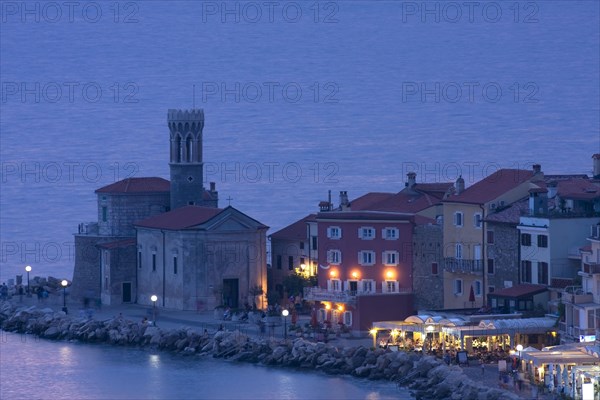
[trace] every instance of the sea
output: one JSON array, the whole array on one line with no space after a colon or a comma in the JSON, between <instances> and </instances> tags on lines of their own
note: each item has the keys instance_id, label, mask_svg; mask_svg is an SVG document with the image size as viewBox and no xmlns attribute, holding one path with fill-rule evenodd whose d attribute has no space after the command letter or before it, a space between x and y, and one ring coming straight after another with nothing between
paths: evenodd
<instances>
[{"instance_id":1,"label":"sea","mask_svg":"<svg viewBox=\"0 0 600 400\"><path fill-rule=\"evenodd\" d=\"M127 177L158 176L168 179L169 133L167 127L167 109L204 108L204 182L216 182L221 208L230 205L269 226L269 234L318 209L318 202L346 190L351 199L371 191L396 192L403 189L407 171L417 172L417 182L448 182L462 176L469 185L501 168L528 168L538 162L545 173L592 174L592 154L600 152L600 3L596 1L351 1L99 1L67 2L37 1L0 1L0 282L26 275L24 268L30 264L33 276L72 277L74 260L73 236L79 224L99 219L94 190ZM65 385L61 390L97 398L107 389L114 398L120 394L110 379L124 379L98 348L44 342L2 346L3 390L6 372L25 358L21 376L9 379L9 387L28 390L39 367L54 373L55 364L65 360L65 368L86 360L88 352L103 366L102 387ZM141 362L136 388L149 397L157 393L142 384L146 376L162 374L160 383L214 372L212 362L197 372L188 363L159 354L160 363L153 363L151 354L129 350L114 354ZM284 372L270 380L307 379L303 374ZM78 377L95 375L92 366L75 369ZM240 389L227 383L228 373L224 370L220 388ZM226 365L242 374L256 369ZM332 383L325 380L318 385L326 390ZM162 367L174 362L179 368Z\"/></svg>"}]
</instances>

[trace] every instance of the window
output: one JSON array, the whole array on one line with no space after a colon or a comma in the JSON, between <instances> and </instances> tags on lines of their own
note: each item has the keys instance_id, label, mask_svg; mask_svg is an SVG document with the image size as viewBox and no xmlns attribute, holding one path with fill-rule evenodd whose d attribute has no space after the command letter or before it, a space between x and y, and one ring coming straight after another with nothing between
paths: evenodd
<instances>
[{"instance_id":1,"label":"window","mask_svg":"<svg viewBox=\"0 0 600 400\"><path fill-rule=\"evenodd\" d=\"M489 258L487 260L487 273L490 274L494 274L495 269L494 260L495 259Z\"/></svg>"},{"instance_id":2,"label":"window","mask_svg":"<svg viewBox=\"0 0 600 400\"><path fill-rule=\"evenodd\" d=\"M463 225L463 213L461 212L455 212L454 215L454 224L455 226L462 227Z\"/></svg>"},{"instance_id":3,"label":"window","mask_svg":"<svg viewBox=\"0 0 600 400\"><path fill-rule=\"evenodd\" d=\"M313 236L312 239L312 248L313 250L317 250L317 236Z\"/></svg>"},{"instance_id":4,"label":"window","mask_svg":"<svg viewBox=\"0 0 600 400\"><path fill-rule=\"evenodd\" d=\"M294 260L293 256L288 256L288 270L293 270L294 268Z\"/></svg>"},{"instance_id":5,"label":"window","mask_svg":"<svg viewBox=\"0 0 600 400\"><path fill-rule=\"evenodd\" d=\"M358 232L359 238L363 239L364 240L371 240L375 238L375 229L371 227L361 227Z\"/></svg>"},{"instance_id":6,"label":"window","mask_svg":"<svg viewBox=\"0 0 600 400\"><path fill-rule=\"evenodd\" d=\"M327 237L331 239L339 239L342 237L341 228L336 226L332 226L327 229Z\"/></svg>"},{"instance_id":7,"label":"window","mask_svg":"<svg viewBox=\"0 0 600 400\"><path fill-rule=\"evenodd\" d=\"M142 267L142 253L140 250L138 253L138 268L141 269Z\"/></svg>"},{"instance_id":8,"label":"window","mask_svg":"<svg viewBox=\"0 0 600 400\"><path fill-rule=\"evenodd\" d=\"M473 285L474 291L475 296L481 296L482 294L482 285L481 281L477 280L475 280Z\"/></svg>"},{"instance_id":9,"label":"window","mask_svg":"<svg viewBox=\"0 0 600 400\"><path fill-rule=\"evenodd\" d=\"M281 255L277 255L277 259L276 263L277 269L282 269L282 257Z\"/></svg>"},{"instance_id":10,"label":"window","mask_svg":"<svg viewBox=\"0 0 600 400\"><path fill-rule=\"evenodd\" d=\"M453 284L454 292L455 295L462 295L463 291L463 283L462 279L455 279Z\"/></svg>"},{"instance_id":11,"label":"window","mask_svg":"<svg viewBox=\"0 0 600 400\"><path fill-rule=\"evenodd\" d=\"M488 293L493 293L495 291L495 287L493 286L488 286Z\"/></svg>"},{"instance_id":12,"label":"window","mask_svg":"<svg viewBox=\"0 0 600 400\"><path fill-rule=\"evenodd\" d=\"M548 236L546 235L537 235L537 246L543 248L547 248L548 246Z\"/></svg>"},{"instance_id":13,"label":"window","mask_svg":"<svg viewBox=\"0 0 600 400\"><path fill-rule=\"evenodd\" d=\"M531 265L532 265L531 261L525 260L521 262L521 279L523 283L531 283L532 279L532 274Z\"/></svg>"},{"instance_id":14,"label":"window","mask_svg":"<svg viewBox=\"0 0 600 400\"><path fill-rule=\"evenodd\" d=\"M398 291L397 288L397 281L385 281L385 286L387 294L388 293L394 293Z\"/></svg>"},{"instance_id":15,"label":"window","mask_svg":"<svg viewBox=\"0 0 600 400\"><path fill-rule=\"evenodd\" d=\"M434 275L438 275L438 264L437 262L433 262L431 265L431 274Z\"/></svg>"},{"instance_id":16,"label":"window","mask_svg":"<svg viewBox=\"0 0 600 400\"><path fill-rule=\"evenodd\" d=\"M300 265L305 264L305 258L303 257L300 258L300 264L302 264Z\"/></svg>"},{"instance_id":17,"label":"window","mask_svg":"<svg viewBox=\"0 0 600 400\"><path fill-rule=\"evenodd\" d=\"M457 243L455 246L455 258L458 259L462 259L462 252L463 248L461 243Z\"/></svg>"},{"instance_id":18,"label":"window","mask_svg":"<svg viewBox=\"0 0 600 400\"><path fill-rule=\"evenodd\" d=\"M102 221L105 222L107 221L107 208L108 207L104 206L102 208Z\"/></svg>"},{"instance_id":19,"label":"window","mask_svg":"<svg viewBox=\"0 0 600 400\"><path fill-rule=\"evenodd\" d=\"M389 240L397 240L399 237L399 230L396 228L384 228L382 231L382 235L384 239Z\"/></svg>"},{"instance_id":20,"label":"window","mask_svg":"<svg viewBox=\"0 0 600 400\"><path fill-rule=\"evenodd\" d=\"M302 251L305 247L305 246L304 242L300 242L300 245L299 247Z\"/></svg>"},{"instance_id":21,"label":"window","mask_svg":"<svg viewBox=\"0 0 600 400\"><path fill-rule=\"evenodd\" d=\"M526 233L522 233L521 236L521 245L524 246L531 246L531 234Z\"/></svg>"},{"instance_id":22,"label":"window","mask_svg":"<svg viewBox=\"0 0 600 400\"><path fill-rule=\"evenodd\" d=\"M372 251L360 251L359 254L359 264L364 265L373 265L375 262L375 253Z\"/></svg>"},{"instance_id":23,"label":"window","mask_svg":"<svg viewBox=\"0 0 600 400\"><path fill-rule=\"evenodd\" d=\"M178 272L178 261L176 256L174 256L173 259L173 273L176 275Z\"/></svg>"},{"instance_id":24,"label":"window","mask_svg":"<svg viewBox=\"0 0 600 400\"><path fill-rule=\"evenodd\" d=\"M544 262L538 262L538 283L547 285L548 283L548 263Z\"/></svg>"},{"instance_id":25,"label":"window","mask_svg":"<svg viewBox=\"0 0 600 400\"><path fill-rule=\"evenodd\" d=\"M156 270L156 253L153 253L152 256L152 271L155 272Z\"/></svg>"},{"instance_id":26,"label":"window","mask_svg":"<svg viewBox=\"0 0 600 400\"><path fill-rule=\"evenodd\" d=\"M337 250L329 250L327 254L327 262L333 264L340 264L341 262L341 251Z\"/></svg>"},{"instance_id":27,"label":"window","mask_svg":"<svg viewBox=\"0 0 600 400\"><path fill-rule=\"evenodd\" d=\"M487 244L494 244L494 231L490 230L488 230L487 233Z\"/></svg>"},{"instance_id":28,"label":"window","mask_svg":"<svg viewBox=\"0 0 600 400\"><path fill-rule=\"evenodd\" d=\"M332 279L328 282L330 282L330 291L341 291L341 281L338 279Z\"/></svg>"},{"instance_id":29,"label":"window","mask_svg":"<svg viewBox=\"0 0 600 400\"><path fill-rule=\"evenodd\" d=\"M370 280L362 280L362 292L369 293L371 293L375 291L374 288L374 281L369 279Z\"/></svg>"},{"instance_id":30,"label":"window","mask_svg":"<svg viewBox=\"0 0 600 400\"><path fill-rule=\"evenodd\" d=\"M383 256L384 264L387 265L397 265L398 263L398 252L394 251L385 251L383 252Z\"/></svg>"},{"instance_id":31,"label":"window","mask_svg":"<svg viewBox=\"0 0 600 400\"><path fill-rule=\"evenodd\" d=\"M350 311L345 311L343 314L343 324L347 326L351 326L352 324L352 312Z\"/></svg>"},{"instance_id":32,"label":"window","mask_svg":"<svg viewBox=\"0 0 600 400\"><path fill-rule=\"evenodd\" d=\"M473 221L474 227L479 228L483 227L482 226L482 216L480 213L476 213L473 217Z\"/></svg>"}]
</instances>

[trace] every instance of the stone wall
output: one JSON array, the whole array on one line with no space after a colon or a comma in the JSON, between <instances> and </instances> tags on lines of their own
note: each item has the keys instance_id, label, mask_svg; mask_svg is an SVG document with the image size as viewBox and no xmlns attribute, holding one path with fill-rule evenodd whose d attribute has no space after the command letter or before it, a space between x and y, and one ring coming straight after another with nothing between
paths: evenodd
<instances>
[{"instance_id":1,"label":"stone wall","mask_svg":"<svg viewBox=\"0 0 600 400\"><path fill-rule=\"evenodd\" d=\"M136 233L133 224L138 221L166 212L170 206L170 200L169 191L164 193L142 194L118 194L98 193L98 223L100 235L113 236L123 236L134 237ZM103 207L107 208L107 221L103 221Z\"/></svg>"},{"instance_id":2,"label":"stone wall","mask_svg":"<svg viewBox=\"0 0 600 400\"><path fill-rule=\"evenodd\" d=\"M493 286L495 290L503 289L509 282L514 286L518 285L520 281L519 276L519 232L514 224L497 223L486 221L487 229L494 232L494 243L486 245L486 258L494 260L494 274L488 274L488 264L486 260L486 293L490 294L489 287Z\"/></svg>"},{"instance_id":3,"label":"stone wall","mask_svg":"<svg viewBox=\"0 0 600 400\"><path fill-rule=\"evenodd\" d=\"M442 235L442 227L438 225L419 225L414 228L413 242L413 279L414 305L417 310L432 309L432 310L443 309L444 303L443 269L444 263L442 247L443 242ZM432 274L432 263L437 263L437 274Z\"/></svg>"},{"instance_id":4,"label":"stone wall","mask_svg":"<svg viewBox=\"0 0 600 400\"><path fill-rule=\"evenodd\" d=\"M137 262L136 258L137 250L137 246L134 244L124 247L119 247L108 250L110 254L110 267L109 286L106 290L102 282L103 288L102 292L103 296L103 304L107 304L114 305L123 303L123 283L127 282L131 284L131 303L135 302L136 284L136 270ZM109 298L105 302L105 297Z\"/></svg>"}]
</instances>

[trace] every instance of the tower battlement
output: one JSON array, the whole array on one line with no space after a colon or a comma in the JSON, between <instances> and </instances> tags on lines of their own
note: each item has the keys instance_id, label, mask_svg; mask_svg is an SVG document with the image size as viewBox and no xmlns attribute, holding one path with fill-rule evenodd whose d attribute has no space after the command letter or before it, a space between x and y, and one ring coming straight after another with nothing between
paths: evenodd
<instances>
[{"instance_id":1,"label":"tower battlement","mask_svg":"<svg viewBox=\"0 0 600 400\"><path fill-rule=\"evenodd\" d=\"M181 109L168 109L168 124L181 122L184 123L200 123L203 127L204 123L204 113L203 109L179 110Z\"/></svg>"}]
</instances>

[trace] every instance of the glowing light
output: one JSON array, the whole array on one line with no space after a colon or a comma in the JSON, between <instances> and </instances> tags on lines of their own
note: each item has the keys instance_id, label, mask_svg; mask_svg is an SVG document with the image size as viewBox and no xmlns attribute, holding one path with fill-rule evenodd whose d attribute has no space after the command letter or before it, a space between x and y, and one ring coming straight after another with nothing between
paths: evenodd
<instances>
[{"instance_id":1,"label":"glowing light","mask_svg":"<svg viewBox=\"0 0 600 400\"><path fill-rule=\"evenodd\" d=\"M516 350L520 352L523 350L523 346L520 344L519 343L516 347Z\"/></svg>"},{"instance_id":2,"label":"glowing light","mask_svg":"<svg viewBox=\"0 0 600 400\"><path fill-rule=\"evenodd\" d=\"M29 272L32 270L32 267L28 265L28 266L25 267L25 269L28 273Z\"/></svg>"},{"instance_id":3,"label":"glowing light","mask_svg":"<svg viewBox=\"0 0 600 400\"><path fill-rule=\"evenodd\" d=\"M62 280L61 284L64 288L65 287L68 285L68 281L66 280Z\"/></svg>"},{"instance_id":4,"label":"glowing light","mask_svg":"<svg viewBox=\"0 0 600 400\"><path fill-rule=\"evenodd\" d=\"M287 317L289 315L289 311L286 309L285 308L282 312L282 316L285 317Z\"/></svg>"},{"instance_id":5,"label":"glowing light","mask_svg":"<svg viewBox=\"0 0 600 400\"><path fill-rule=\"evenodd\" d=\"M386 273L386 277L389 279L393 279L395 275L393 270L388 270Z\"/></svg>"},{"instance_id":6,"label":"glowing light","mask_svg":"<svg viewBox=\"0 0 600 400\"><path fill-rule=\"evenodd\" d=\"M330 310L331 309L331 305L329 304L325 304L325 306L326 310Z\"/></svg>"},{"instance_id":7,"label":"glowing light","mask_svg":"<svg viewBox=\"0 0 600 400\"><path fill-rule=\"evenodd\" d=\"M377 333L377 329L372 329L368 332L372 335L376 335Z\"/></svg>"},{"instance_id":8,"label":"glowing light","mask_svg":"<svg viewBox=\"0 0 600 400\"><path fill-rule=\"evenodd\" d=\"M337 275L337 271L333 270L331 271L330 272L330 276L332 277L336 277Z\"/></svg>"},{"instance_id":9,"label":"glowing light","mask_svg":"<svg viewBox=\"0 0 600 400\"><path fill-rule=\"evenodd\" d=\"M344 306L342 305L338 305L338 310L340 311L344 311Z\"/></svg>"},{"instance_id":10,"label":"glowing light","mask_svg":"<svg viewBox=\"0 0 600 400\"><path fill-rule=\"evenodd\" d=\"M351 274L353 278L358 278L359 275L358 272L354 271L355 272L351 272L353 273Z\"/></svg>"},{"instance_id":11,"label":"glowing light","mask_svg":"<svg viewBox=\"0 0 600 400\"><path fill-rule=\"evenodd\" d=\"M156 295L152 295L151 297L151 301L154 302L156 302L158 298Z\"/></svg>"}]
</instances>

